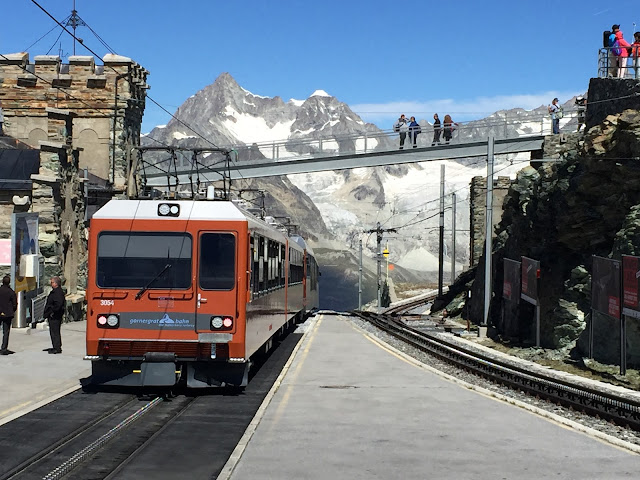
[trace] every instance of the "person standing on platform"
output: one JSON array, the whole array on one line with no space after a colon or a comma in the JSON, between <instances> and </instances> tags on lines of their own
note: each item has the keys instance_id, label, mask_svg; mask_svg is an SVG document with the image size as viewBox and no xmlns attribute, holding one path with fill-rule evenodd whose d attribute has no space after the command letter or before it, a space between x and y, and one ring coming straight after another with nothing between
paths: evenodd
<instances>
[{"instance_id":1,"label":"person standing on platform","mask_svg":"<svg viewBox=\"0 0 640 480\"><path fill-rule=\"evenodd\" d=\"M61 327L64 312L65 300L65 296L62 290L60 277L54 275L50 281L52 289L46 301L44 312L44 318L48 319L51 340L52 342L52 348L46 350L50 354L62 354Z\"/></svg>"},{"instance_id":2,"label":"person standing on platform","mask_svg":"<svg viewBox=\"0 0 640 480\"><path fill-rule=\"evenodd\" d=\"M409 134L410 142L412 143L412 147L415 148L417 147L417 137L421 132L421 128L419 124L417 122L414 116L412 116L411 118L410 116L409 130Z\"/></svg>"},{"instance_id":3,"label":"person standing on platform","mask_svg":"<svg viewBox=\"0 0 640 480\"><path fill-rule=\"evenodd\" d=\"M551 105L548 107L548 111L551 116L552 122L552 128L553 134L559 134L560 132L559 123L562 116L562 112L561 107L558 103L558 98L554 98Z\"/></svg>"},{"instance_id":4,"label":"person standing on platform","mask_svg":"<svg viewBox=\"0 0 640 480\"><path fill-rule=\"evenodd\" d=\"M408 124L404 114L402 114L394 126L394 132L399 132L400 140L400 149L403 149L406 137L408 130Z\"/></svg>"},{"instance_id":5,"label":"person standing on platform","mask_svg":"<svg viewBox=\"0 0 640 480\"><path fill-rule=\"evenodd\" d=\"M433 127L434 129L434 134L431 146L435 146L437 142L437 144L441 144L440 139L442 131L441 124L440 120L437 113L433 115L434 121Z\"/></svg>"},{"instance_id":6,"label":"person standing on platform","mask_svg":"<svg viewBox=\"0 0 640 480\"><path fill-rule=\"evenodd\" d=\"M627 76L628 64L628 59L631 52L630 45L623 37L623 32L619 29L619 25L614 25L615 44L614 45L614 53L617 57L617 78L622 79Z\"/></svg>"},{"instance_id":7,"label":"person standing on platform","mask_svg":"<svg viewBox=\"0 0 640 480\"><path fill-rule=\"evenodd\" d=\"M17 307L17 301L16 294L10 286L10 278L7 274L2 280L2 284L0 287L0 319L2 323L3 333L2 343L0 351L0 355L7 355L13 353L12 351L8 350L9 337L11 326Z\"/></svg>"},{"instance_id":8,"label":"person standing on platform","mask_svg":"<svg viewBox=\"0 0 640 480\"><path fill-rule=\"evenodd\" d=\"M444 127L444 135L445 143L448 144L452 138L454 129L454 126L458 126L458 123L454 122L449 114L445 115L443 127Z\"/></svg>"}]
</instances>

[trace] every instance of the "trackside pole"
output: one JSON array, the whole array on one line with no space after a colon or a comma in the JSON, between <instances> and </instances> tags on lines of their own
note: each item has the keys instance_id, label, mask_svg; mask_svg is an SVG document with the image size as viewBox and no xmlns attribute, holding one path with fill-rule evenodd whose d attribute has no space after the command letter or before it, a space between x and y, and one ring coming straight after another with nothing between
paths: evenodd
<instances>
[{"instance_id":1,"label":"trackside pole","mask_svg":"<svg viewBox=\"0 0 640 480\"><path fill-rule=\"evenodd\" d=\"M442 297L443 293L444 256L444 209L445 169L445 165L441 163L440 176L440 201L439 224L439 262L438 285L438 297Z\"/></svg>"},{"instance_id":2,"label":"trackside pole","mask_svg":"<svg viewBox=\"0 0 640 480\"><path fill-rule=\"evenodd\" d=\"M592 308L590 309L591 315L589 330L589 339L588 354L588 358L593 358L593 347L594 339L593 341L594 333L594 309Z\"/></svg>"},{"instance_id":3,"label":"trackside pole","mask_svg":"<svg viewBox=\"0 0 640 480\"><path fill-rule=\"evenodd\" d=\"M377 267L377 311L380 312L382 306L381 305L381 263L382 253L381 248L382 234L382 230L379 222L378 221L376 226L377 240L377 247L376 251Z\"/></svg>"},{"instance_id":4,"label":"trackside pole","mask_svg":"<svg viewBox=\"0 0 640 480\"><path fill-rule=\"evenodd\" d=\"M494 136L488 136L487 166L486 197L485 254L485 289L483 327L488 325L489 310L492 290L492 271L492 233L493 193L493 176L494 154Z\"/></svg>"},{"instance_id":5,"label":"trackside pole","mask_svg":"<svg viewBox=\"0 0 640 480\"><path fill-rule=\"evenodd\" d=\"M626 316L621 314L620 323L620 375L626 375Z\"/></svg>"},{"instance_id":6,"label":"trackside pole","mask_svg":"<svg viewBox=\"0 0 640 480\"><path fill-rule=\"evenodd\" d=\"M536 347L540 347L541 345L541 340L540 327L541 329L540 320L540 311L541 309L539 300L537 300L536 303Z\"/></svg>"},{"instance_id":7,"label":"trackside pole","mask_svg":"<svg viewBox=\"0 0 640 480\"><path fill-rule=\"evenodd\" d=\"M358 288L358 309L361 310L362 306L362 275L363 269L362 265L363 255L363 251L362 238L360 238L359 243L359 281Z\"/></svg>"},{"instance_id":8,"label":"trackside pole","mask_svg":"<svg viewBox=\"0 0 640 480\"><path fill-rule=\"evenodd\" d=\"M451 278L450 285L453 285L455 278L455 266L456 244L456 194L452 192L452 233L451 256Z\"/></svg>"}]
</instances>

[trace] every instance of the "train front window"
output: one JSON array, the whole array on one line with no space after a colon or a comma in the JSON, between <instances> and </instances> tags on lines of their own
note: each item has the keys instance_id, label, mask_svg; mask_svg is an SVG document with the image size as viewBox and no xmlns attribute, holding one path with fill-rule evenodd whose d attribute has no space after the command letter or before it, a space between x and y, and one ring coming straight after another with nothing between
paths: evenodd
<instances>
[{"instance_id":1,"label":"train front window","mask_svg":"<svg viewBox=\"0 0 640 480\"><path fill-rule=\"evenodd\" d=\"M103 232L98 236L97 285L103 288L130 288L167 289L187 289L191 285L192 239L189 234L162 232Z\"/></svg>"},{"instance_id":2,"label":"train front window","mask_svg":"<svg viewBox=\"0 0 640 480\"><path fill-rule=\"evenodd\" d=\"M232 290L235 286L235 260L236 240L234 235L230 233L203 233L200 238L199 284L201 288L209 290Z\"/></svg>"}]
</instances>

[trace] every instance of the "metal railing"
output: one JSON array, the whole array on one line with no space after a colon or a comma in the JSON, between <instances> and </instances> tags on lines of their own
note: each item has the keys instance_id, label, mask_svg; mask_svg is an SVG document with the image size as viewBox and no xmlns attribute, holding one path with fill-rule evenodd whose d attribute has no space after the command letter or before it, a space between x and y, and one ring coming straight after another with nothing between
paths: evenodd
<instances>
[{"instance_id":1,"label":"metal railing","mask_svg":"<svg viewBox=\"0 0 640 480\"><path fill-rule=\"evenodd\" d=\"M253 162L301 160L338 157L348 155L400 151L399 133L389 129L378 131L326 137L318 135L314 138L291 138L284 140L246 144L235 144L219 145L222 150L227 149L231 151L232 169L234 164L245 164ZM452 137L447 144L454 145L484 141L491 135L497 140L546 135L552 135L552 120L550 114L545 109L537 112L525 111L490 117L479 121L461 122L453 124ZM193 168L194 162L190 152L174 151L174 157L167 157L167 153L163 151L144 155L146 166L144 175L165 174L171 175ZM434 128L432 124L422 125L416 141L416 148L431 147L434 139ZM560 122L560 130L566 129L568 125L577 125L578 110L576 105L576 109L566 110ZM206 153L198 157L198 168L205 168L220 162L220 157ZM407 133L403 150L411 150L413 146L412 137ZM440 144L434 148L447 148L443 130L440 136Z\"/></svg>"},{"instance_id":2,"label":"metal railing","mask_svg":"<svg viewBox=\"0 0 640 480\"><path fill-rule=\"evenodd\" d=\"M640 80L640 46L636 45L629 47L608 47L599 49L598 60L598 78L630 78ZM627 49L627 54L631 53L634 55L621 56L614 53L618 51L622 52L622 49Z\"/></svg>"}]
</instances>

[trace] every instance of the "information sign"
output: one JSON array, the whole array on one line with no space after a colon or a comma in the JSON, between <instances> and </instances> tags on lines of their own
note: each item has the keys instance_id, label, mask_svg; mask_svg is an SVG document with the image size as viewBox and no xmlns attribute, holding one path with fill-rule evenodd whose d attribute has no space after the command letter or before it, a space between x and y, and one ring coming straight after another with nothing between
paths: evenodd
<instances>
[{"instance_id":1,"label":"information sign","mask_svg":"<svg viewBox=\"0 0 640 480\"><path fill-rule=\"evenodd\" d=\"M620 291L621 281L620 276L621 262L617 260L602 257L592 256L592 309L614 318L620 319L621 313L621 304Z\"/></svg>"},{"instance_id":2,"label":"information sign","mask_svg":"<svg viewBox=\"0 0 640 480\"><path fill-rule=\"evenodd\" d=\"M640 304L639 300L640 284L640 257L634 256L622 255L623 281L623 304L622 313L633 318L640 318Z\"/></svg>"}]
</instances>

